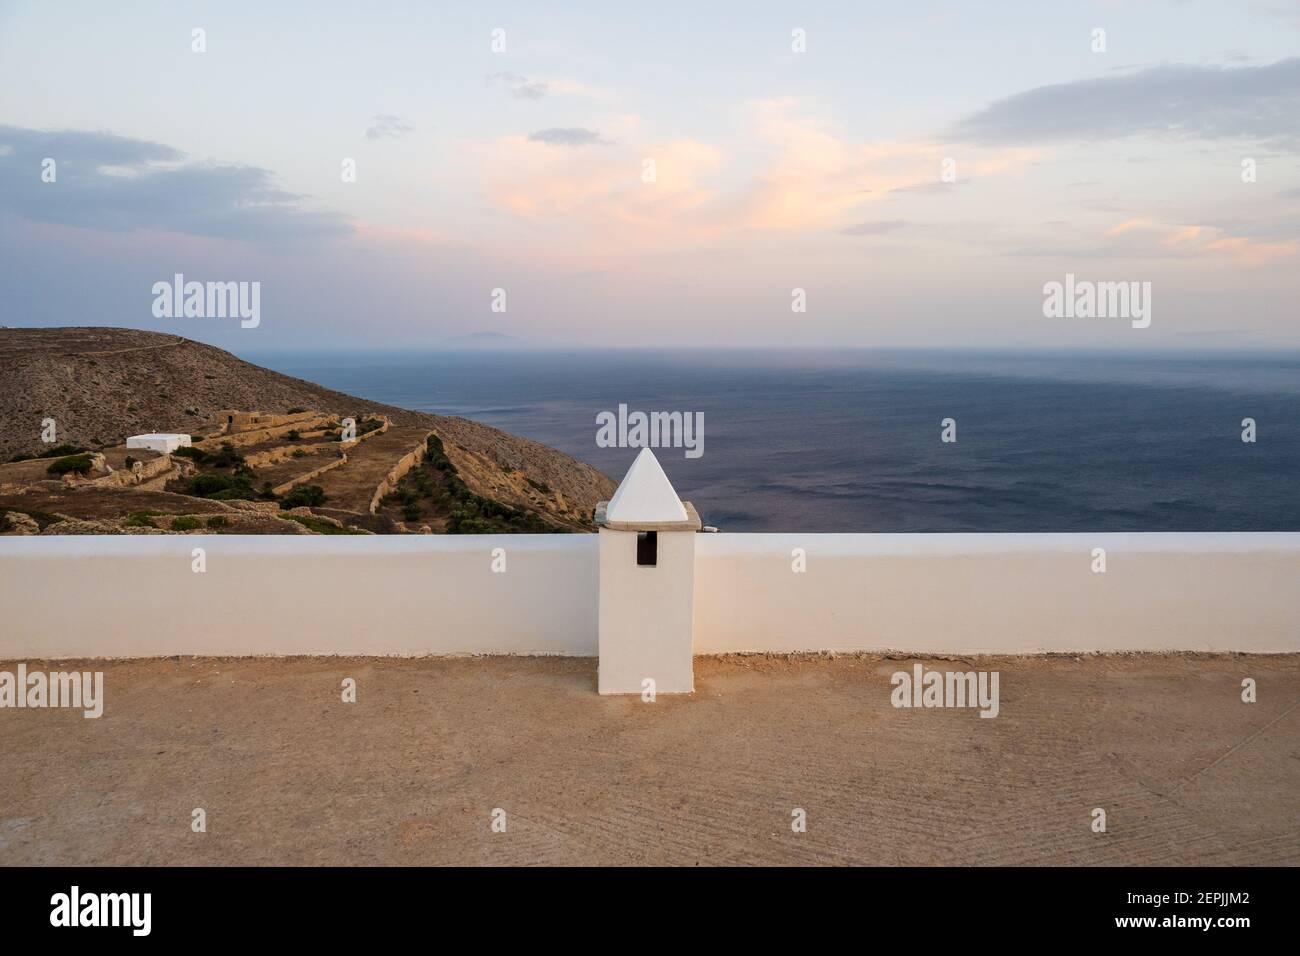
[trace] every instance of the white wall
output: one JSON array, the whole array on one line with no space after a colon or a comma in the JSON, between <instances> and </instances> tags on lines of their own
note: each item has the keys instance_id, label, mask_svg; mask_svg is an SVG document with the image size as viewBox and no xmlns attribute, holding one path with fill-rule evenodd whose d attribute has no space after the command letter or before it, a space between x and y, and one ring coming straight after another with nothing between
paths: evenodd
<instances>
[{"instance_id":1,"label":"white wall","mask_svg":"<svg viewBox=\"0 0 1300 956\"><path fill-rule=\"evenodd\" d=\"M598 536L200 536L0 537L0 659L182 655L545 653L591 656L597 654ZM1172 649L1300 652L1300 534L786 535L697 534L694 627L694 652L892 649L917 653L953 653ZM790 552L797 546L807 550L808 572L792 574ZM1093 547L1107 548L1108 573L1091 573ZM190 571L193 547L207 549L207 573ZM506 548L507 573L491 573L491 551Z\"/></svg>"},{"instance_id":2,"label":"white wall","mask_svg":"<svg viewBox=\"0 0 1300 956\"><path fill-rule=\"evenodd\" d=\"M921 534L700 535L697 543L695 654L741 651L892 650L921 653L1021 653L1103 650L1231 650L1257 652L1300 652L1300 533L1146 533L1138 534ZM1107 573L1093 574L1091 551L1099 546L1107 551ZM791 572L791 551L798 547L807 551L807 573Z\"/></svg>"},{"instance_id":3,"label":"white wall","mask_svg":"<svg viewBox=\"0 0 1300 956\"><path fill-rule=\"evenodd\" d=\"M377 536L149 536L0 537L0 659L185 655L411 655L469 653L596 655L597 544L595 535ZM206 548L206 573L191 571L191 548ZM506 550L506 573L492 573L492 549Z\"/></svg>"}]
</instances>

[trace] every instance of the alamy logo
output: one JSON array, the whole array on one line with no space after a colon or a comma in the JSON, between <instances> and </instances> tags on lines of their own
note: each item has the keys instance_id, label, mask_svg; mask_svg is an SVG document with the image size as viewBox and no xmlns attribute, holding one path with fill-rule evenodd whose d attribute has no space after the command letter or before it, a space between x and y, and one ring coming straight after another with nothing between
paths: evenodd
<instances>
[{"instance_id":1,"label":"alamy logo","mask_svg":"<svg viewBox=\"0 0 1300 956\"><path fill-rule=\"evenodd\" d=\"M0 708L51 708L66 707L82 709L84 718L93 719L102 716L104 701L103 690L104 672L28 672L26 663L19 663L16 674L8 671L0 671Z\"/></svg>"},{"instance_id":2,"label":"alamy logo","mask_svg":"<svg viewBox=\"0 0 1300 956\"><path fill-rule=\"evenodd\" d=\"M703 412L656 412L628 411L627 404L619 404L617 413L603 410L596 415L597 432L596 445L602 448L669 448L685 448L685 458L694 459L703 455Z\"/></svg>"},{"instance_id":3,"label":"alamy logo","mask_svg":"<svg viewBox=\"0 0 1300 956\"><path fill-rule=\"evenodd\" d=\"M135 937L148 936L151 930L151 893L81 893L78 886L73 885L69 893L56 893L51 898L50 924L55 927L131 927Z\"/></svg>"},{"instance_id":4,"label":"alamy logo","mask_svg":"<svg viewBox=\"0 0 1300 956\"><path fill-rule=\"evenodd\" d=\"M999 672L952 672L926 671L918 662L910 675L904 671L895 672L891 678L891 704L896 708L979 707L981 719L997 717L999 710Z\"/></svg>"},{"instance_id":5,"label":"alamy logo","mask_svg":"<svg viewBox=\"0 0 1300 956\"><path fill-rule=\"evenodd\" d=\"M1144 329L1150 326L1152 301L1151 285L1149 281L1094 282L1089 280L1076 280L1074 273L1067 273L1064 283L1051 281L1043 286L1043 316L1049 318L1129 318L1133 328Z\"/></svg>"},{"instance_id":6,"label":"alamy logo","mask_svg":"<svg viewBox=\"0 0 1300 956\"><path fill-rule=\"evenodd\" d=\"M154 283L151 291L155 297L151 313L157 318L241 318L241 328L257 328L260 323L260 281L241 281L209 282L185 281L183 274L176 273L171 283L161 281Z\"/></svg>"}]
</instances>

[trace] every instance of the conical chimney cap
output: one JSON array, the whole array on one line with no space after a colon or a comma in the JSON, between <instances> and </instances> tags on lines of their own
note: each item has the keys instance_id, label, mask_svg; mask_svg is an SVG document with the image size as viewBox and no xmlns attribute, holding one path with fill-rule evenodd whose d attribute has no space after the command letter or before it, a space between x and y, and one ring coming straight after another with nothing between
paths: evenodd
<instances>
[{"instance_id":1,"label":"conical chimney cap","mask_svg":"<svg viewBox=\"0 0 1300 956\"><path fill-rule=\"evenodd\" d=\"M638 455L603 512L597 516L605 526L615 529L642 529L647 530L680 528L684 530L699 527L699 519L689 504L681 501L652 451L645 447Z\"/></svg>"}]
</instances>

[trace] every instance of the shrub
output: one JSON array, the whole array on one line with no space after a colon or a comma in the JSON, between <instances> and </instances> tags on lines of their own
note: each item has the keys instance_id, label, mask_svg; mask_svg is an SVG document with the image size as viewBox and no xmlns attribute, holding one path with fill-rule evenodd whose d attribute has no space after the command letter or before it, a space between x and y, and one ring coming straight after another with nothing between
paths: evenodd
<instances>
[{"instance_id":1,"label":"shrub","mask_svg":"<svg viewBox=\"0 0 1300 956\"><path fill-rule=\"evenodd\" d=\"M189 515L184 515L174 518L171 524L171 530L176 531L187 531L197 529L200 525L200 521L198 517Z\"/></svg>"},{"instance_id":2,"label":"shrub","mask_svg":"<svg viewBox=\"0 0 1300 956\"><path fill-rule=\"evenodd\" d=\"M235 500L251 500L256 496L250 487L233 487L208 496L212 500L224 501Z\"/></svg>"},{"instance_id":3,"label":"shrub","mask_svg":"<svg viewBox=\"0 0 1300 956\"><path fill-rule=\"evenodd\" d=\"M288 510L292 508L304 506L315 507L323 504L326 500L326 496L322 488L317 485L300 485L291 489L280 499L280 506L282 510Z\"/></svg>"},{"instance_id":4,"label":"shrub","mask_svg":"<svg viewBox=\"0 0 1300 956\"><path fill-rule=\"evenodd\" d=\"M287 414L300 414L305 412L307 410L304 408L295 406L296 407L289 408Z\"/></svg>"},{"instance_id":5,"label":"shrub","mask_svg":"<svg viewBox=\"0 0 1300 956\"><path fill-rule=\"evenodd\" d=\"M187 489L189 494L201 497L208 497L215 493L227 490L233 486L233 479L222 475L210 474L200 474L189 479Z\"/></svg>"},{"instance_id":6,"label":"shrub","mask_svg":"<svg viewBox=\"0 0 1300 956\"><path fill-rule=\"evenodd\" d=\"M298 441L302 438L298 429L292 429L287 433L286 438L290 441Z\"/></svg>"},{"instance_id":7,"label":"shrub","mask_svg":"<svg viewBox=\"0 0 1300 956\"><path fill-rule=\"evenodd\" d=\"M245 477L228 476L217 474L205 473L190 478L186 485L187 493L194 496L219 500L245 499L250 500L256 497L250 481Z\"/></svg>"},{"instance_id":8,"label":"shrub","mask_svg":"<svg viewBox=\"0 0 1300 956\"><path fill-rule=\"evenodd\" d=\"M293 521L319 534L332 535L354 535L362 534L366 532L349 527L340 527L316 517L293 515L282 516L283 520Z\"/></svg>"},{"instance_id":9,"label":"shrub","mask_svg":"<svg viewBox=\"0 0 1300 956\"><path fill-rule=\"evenodd\" d=\"M220 528L227 527L230 523L229 519L222 515L214 515L207 518L206 524L208 528Z\"/></svg>"},{"instance_id":10,"label":"shrub","mask_svg":"<svg viewBox=\"0 0 1300 956\"><path fill-rule=\"evenodd\" d=\"M291 457L297 459L302 458L307 456L307 452L302 449L296 449L291 453Z\"/></svg>"},{"instance_id":11,"label":"shrub","mask_svg":"<svg viewBox=\"0 0 1300 956\"><path fill-rule=\"evenodd\" d=\"M210 457L207 452L193 446L184 446L177 449L170 454L191 459L198 463L202 464Z\"/></svg>"},{"instance_id":12,"label":"shrub","mask_svg":"<svg viewBox=\"0 0 1300 956\"><path fill-rule=\"evenodd\" d=\"M77 454L60 458L51 463L47 468L48 473L54 475L63 475L68 473L87 474L92 466L91 456L87 454Z\"/></svg>"},{"instance_id":13,"label":"shrub","mask_svg":"<svg viewBox=\"0 0 1300 956\"><path fill-rule=\"evenodd\" d=\"M132 512L122 523L123 527L145 527L156 528L157 526L151 518L151 512Z\"/></svg>"},{"instance_id":14,"label":"shrub","mask_svg":"<svg viewBox=\"0 0 1300 956\"><path fill-rule=\"evenodd\" d=\"M220 451L209 456L208 464L217 468L225 468L244 464L245 459L238 454L230 442L223 442L220 447Z\"/></svg>"},{"instance_id":15,"label":"shrub","mask_svg":"<svg viewBox=\"0 0 1300 956\"><path fill-rule=\"evenodd\" d=\"M87 451L85 447L69 444L61 444L33 453L24 453L15 456L9 460L14 463L24 461L40 459L65 457Z\"/></svg>"}]
</instances>

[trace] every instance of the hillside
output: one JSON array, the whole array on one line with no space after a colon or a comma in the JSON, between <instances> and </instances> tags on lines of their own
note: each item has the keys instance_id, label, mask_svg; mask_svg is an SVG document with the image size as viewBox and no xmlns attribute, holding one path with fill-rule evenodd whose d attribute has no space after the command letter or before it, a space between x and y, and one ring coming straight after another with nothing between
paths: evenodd
<instances>
[{"instance_id":1,"label":"hillside","mask_svg":"<svg viewBox=\"0 0 1300 956\"><path fill-rule=\"evenodd\" d=\"M60 328L52 329L0 329L0 462L42 451L41 421L51 418L58 424L57 442L104 452L122 444L128 435L150 432L183 432L199 436L214 435L220 427L216 412L225 408L280 414L306 409L329 416L384 419L393 427L384 442L414 446L432 431L469 491L492 501L537 512L547 522L569 530L590 529L590 515L597 501L610 497L614 483L593 468L544 445L472 421L411 411L337 392L248 363L223 350L175 336L134 330L99 328ZM385 470L372 462L382 445L363 442L354 457L369 456L367 473ZM341 482L346 466L333 477Z\"/></svg>"}]
</instances>

